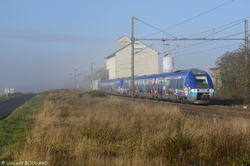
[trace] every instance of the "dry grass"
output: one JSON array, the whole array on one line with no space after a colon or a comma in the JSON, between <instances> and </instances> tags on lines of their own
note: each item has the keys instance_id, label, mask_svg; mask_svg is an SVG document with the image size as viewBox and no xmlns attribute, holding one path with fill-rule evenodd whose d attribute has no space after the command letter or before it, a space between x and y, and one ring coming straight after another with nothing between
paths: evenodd
<instances>
[{"instance_id":1,"label":"dry grass","mask_svg":"<svg viewBox=\"0 0 250 166\"><path fill-rule=\"evenodd\" d=\"M76 92L56 91L47 94L47 98L44 104L44 110L37 115L35 125L31 135L27 137L26 141L22 147L11 148L13 161L48 161L49 165L65 165L69 166L82 165L159 165L245 165L250 164L250 121L243 119L229 119L227 120L186 117L179 112L177 107L169 106L152 105L145 102L137 103L133 103L117 99L103 98L92 98Z\"/></svg>"}]
</instances>

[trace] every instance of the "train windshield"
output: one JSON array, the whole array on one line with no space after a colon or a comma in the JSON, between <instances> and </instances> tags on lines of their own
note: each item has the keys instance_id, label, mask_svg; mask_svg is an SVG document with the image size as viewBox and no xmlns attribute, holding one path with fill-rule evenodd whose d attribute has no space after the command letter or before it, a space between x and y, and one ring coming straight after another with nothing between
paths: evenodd
<instances>
[{"instance_id":1,"label":"train windshield","mask_svg":"<svg viewBox=\"0 0 250 166\"><path fill-rule=\"evenodd\" d=\"M208 80L206 75L197 75L195 76L196 84L197 85L208 85Z\"/></svg>"}]
</instances>

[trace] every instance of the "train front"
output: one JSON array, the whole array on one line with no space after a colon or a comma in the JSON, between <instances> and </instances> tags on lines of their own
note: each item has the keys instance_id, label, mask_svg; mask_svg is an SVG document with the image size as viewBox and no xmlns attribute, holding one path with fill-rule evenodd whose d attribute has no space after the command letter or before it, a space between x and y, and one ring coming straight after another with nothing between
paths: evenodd
<instances>
[{"instance_id":1,"label":"train front","mask_svg":"<svg viewBox=\"0 0 250 166\"><path fill-rule=\"evenodd\" d=\"M191 70L188 74L186 80L185 89L185 93L189 95L187 95L187 99L190 103L201 104L208 104L213 99L214 95L214 89L212 81L210 77L205 71L200 70L196 69L198 70Z\"/></svg>"}]
</instances>

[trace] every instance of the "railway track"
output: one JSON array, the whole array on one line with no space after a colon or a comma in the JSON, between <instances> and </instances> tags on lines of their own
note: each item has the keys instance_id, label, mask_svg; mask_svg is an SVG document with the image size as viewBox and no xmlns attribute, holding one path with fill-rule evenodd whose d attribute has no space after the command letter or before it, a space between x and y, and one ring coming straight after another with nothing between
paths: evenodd
<instances>
[{"instance_id":1,"label":"railway track","mask_svg":"<svg viewBox=\"0 0 250 166\"><path fill-rule=\"evenodd\" d=\"M179 106L180 111L185 114L192 115L207 117L217 117L222 119L227 118L246 118L250 119L250 112L249 110L245 110L242 108L238 108L226 106L210 105L204 105L206 106L198 105L190 105L186 106L186 105L184 106Z\"/></svg>"},{"instance_id":2,"label":"railway track","mask_svg":"<svg viewBox=\"0 0 250 166\"><path fill-rule=\"evenodd\" d=\"M178 103L166 101L150 100L135 98L134 101L137 102L150 102L156 104L161 104L175 106L184 114L191 116L197 116L209 118L213 118L214 117L222 119L233 118L245 118L250 119L250 109L245 109L238 107L227 106L217 105L196 105L192 104ZM124 100L127 100L132 102L132 100L130 97L116 96L108 96L111 97L115 97L120 98Z\"/></svg>"}]
</instances>

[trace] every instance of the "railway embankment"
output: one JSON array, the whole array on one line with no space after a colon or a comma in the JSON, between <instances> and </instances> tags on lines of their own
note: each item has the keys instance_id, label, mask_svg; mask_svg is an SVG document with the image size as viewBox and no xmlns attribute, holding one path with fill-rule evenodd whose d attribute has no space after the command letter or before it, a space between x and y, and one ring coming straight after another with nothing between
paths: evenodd
<instances>
[{"instance_id":1,"label":"railway embankment","mask_svg":"<svg viewBox=\"0 0 250 166\"><path fill-rule=\"evenodd\" d=\"M144 103L145 102L154 104L159 105L172 106L176 106L179 110L181 112L184 114L192 116L208 117L208 118L212 117L216 117L221 119L234 118L243 118L250 119L250 106L247 106L247 110L242 103L229 101L223 101L221 104L217 99L214 103L213 100L210 104L202 105L184 103L180 103L167 101L151 100L138 98L134 98L134 101L138 103ZM115 96L109 95L110 98L119 98L122 100L126 100L132 102L132 101L131 97Z\"/></svg>"}]
</instances>

